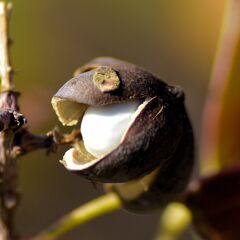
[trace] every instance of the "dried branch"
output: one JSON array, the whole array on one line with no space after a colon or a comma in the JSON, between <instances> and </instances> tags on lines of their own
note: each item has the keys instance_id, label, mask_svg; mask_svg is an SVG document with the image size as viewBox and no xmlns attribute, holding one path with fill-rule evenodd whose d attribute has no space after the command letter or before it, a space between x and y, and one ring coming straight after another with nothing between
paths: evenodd
<instances>
[{"instance_id":1,"label":"dried branch","mask_svg":"<svg viewBox=\"0 0 240 240\"><path fill-rule=\"evenodd\" d=\"M25 119L22 115L18 113L19 108L18 103L18 99L19 93L12 91L13 89L12 72L9 59L8 38L8 23L11 6L4 2L0 2L0 71L1 81L0 108L0 121L1 129L0 136L0 218L2 230L0 232L0 240L12 240L16 237L14 232L13 221L14 212L18 202L19 196L17 189L17 179L18 173L17 160L11 156L11 152L14 141L14 137L17 130L25 123Z\"/></svg>"},{"instance_id":2,"label":"dried branch","mask_svg":"<svg viewBox=\"0 0 240 240\"><path fill-rule=\"evenodd\" d=\"M47 134L34 134L30 132L26 129L21 130L16 133L14 141L14 145L11 153L13 157L18 157L26 154L33 151L41 149L46 149L48 153L52 152L56 152L57 149L59 145L67 145L74 144L81 136L80 130L74 130L70 133L68 134L64 134L60 132L57 128L55 128Z\"/></svg>"},{"instance_id":3,"label":"dried branch","mask_svg":"<svg viewBox=\"0 0 240 240\"><path fill-rule=\"evenodd\" d=\"M12 79L12 69L10 63L8 45L9 45L8 32L9 29L8 24L12 7L11 4L7 4L3 2L0 2L0 57L1 65L0 63L1 83L1 90L4 91L10 91L14 89L14 85Z\"/></svg>"},{"instance_id":4,"label":"dried branch","mask_svg":"<svg viewBox=\"0 0 240 240\"><path fill-rule=\"evenodd\" d=\"M4 128L9 125L9 127L0 133L0 186L0 213L1 219L4 223L6 227L6 232L8 233L8 237L2 239L14 239L15 236L13 228L13 216L15 208L17 205L19 197L17 189L17 179L18 173L17 160L11 156L11 150L13 145L15 133L17 128L22 124L18 123L14 117L15 111L3 110L5 109L1 107L9 103L7 109L11 109L16 110L13 108L16 104L17 98L13 93L6 92L0 94L0 108L3 114L2 117L7 114L7 117L2 119L5 124L3 124ZM13 103L8 99L15 99L14 104L10 104ZM0 240L2 236L1 237L2 232L0 232ZM17 124L12 125L12 122ZM10 127L14 125L14 128Z\"/></svg>"}]
</instances>

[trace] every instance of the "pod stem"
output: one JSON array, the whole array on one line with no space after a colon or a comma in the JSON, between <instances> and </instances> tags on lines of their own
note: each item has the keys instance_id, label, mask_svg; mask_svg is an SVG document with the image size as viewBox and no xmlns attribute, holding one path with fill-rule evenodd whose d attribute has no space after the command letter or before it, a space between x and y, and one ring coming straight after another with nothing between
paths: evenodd
<instances>
[{"instance_id":1,"label":"pod stem","mask_svg":"<svg viewBox=\"0 0 240 240\"><path fill-rule=\"evenodd\" d=\"M168 205L163 212L161 216L157 233L154 240L174 240L184 232L191 223L192 219L192 216L190 211L184 204L180 203L173 202Z\"/></svg>"},{"instance_id":2,"label":"pod stem","mask_svg":"<svg viewBox=\"0 0 240 240\"><path fill-rule=\"evenodd\" d=\"M116 194L111 192L106 194L87 203L75 209L66 215L56 222L51 226L42 232L31 239L32 240L54 240L62 235L84 223L103 215L117 210L121 207L121 200Z\"/></svg>"}]
</instances>

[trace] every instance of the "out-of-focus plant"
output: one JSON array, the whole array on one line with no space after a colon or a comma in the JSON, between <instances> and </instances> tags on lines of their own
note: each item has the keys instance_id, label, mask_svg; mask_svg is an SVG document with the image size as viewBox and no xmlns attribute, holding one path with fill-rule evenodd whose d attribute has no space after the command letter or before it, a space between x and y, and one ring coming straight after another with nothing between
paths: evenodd
<instances>
[{"instance_id":1,"label":"out-of-focus plant","mask_svg":"<svg viewBox=\"0 0 240 240\"><path fill-rule=\"evenodd\" d=\"M238 215L240 211L240 167L239 163L240 157L239 139L240 133L240 109L239 105L240 97L240 0L228 0L226 3L222 31L213 67L209 91L203 118L202 131L202 138L200 148L200 177L194 178L178 198L179 202L170 203L161 215L160 225L156 236L156 240L171 240L178 239L188 226L192 223L197 233L205 239L222 240L233 240L240 239L240 221ZM18 202L19 196L16 183L18 172L17 163L19 157L31 151L42 148L54 152L59 145L74 143L80 135L79 129L69 134L63 134L55 129L45 135L35 135L23 127L26 122L25 117L19 113L18 94L14 89L13 78L13 72L10 65L9 54L8 23L11 5L0 1L0 67L1 83L0 106L0 188L0 240L18 239L13 226L14 212ZM92 219L107 213L121 208L122 202L116 193L110 192L72 211L54 224L39 234L28 239L41 240L49 240L56 239L68 231ZM198 238L192 235L192 239Z\"/></svg>"},{"instance_id":2,"label":"out-of-focus plant","mask_svg":"<svg viewBox=\"0 0 240 240\"><path fill-rule=\"evenodd\" d=\"M211 239L240 239L240 233L239 228L240 222L238 216L240 210L239 193L240 179L239 162L240 156L239 139L240 129L239 125L240 119L240 108L238 103L240 102L240 18L240 0L226 0L225 17L223 21L222 31L217 50L211 78L210 86L203 119L202 132L201 151L200 158L202 167L201 171L203 178L192 183L192 194L189 195L188 204L193 213L194 222L198 228L203 234Z\"/></svg>"}]
</instances>

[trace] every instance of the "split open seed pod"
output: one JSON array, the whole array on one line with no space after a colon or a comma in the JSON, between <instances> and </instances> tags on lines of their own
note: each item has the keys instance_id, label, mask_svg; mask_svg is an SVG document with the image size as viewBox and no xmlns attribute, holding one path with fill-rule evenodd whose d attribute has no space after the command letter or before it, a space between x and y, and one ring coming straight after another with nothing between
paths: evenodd
<instances>
[{"instance_id":1,"label":"split open seed pod","mask_svg":"<svg viewBox=\"0 0 240 240\"><path fill-rule=\"evenodd\" d=\"M168 85L149 72L135 65L120 60L105 57L95 59L78 70L74 78L65 83L54 96L52 100L53 107L60 121L67 126L80 125L82 132L82 140L77 141L74 147L66 152L62 161L66 168L92 181L108 183L115 183L109 187L119 193L120 197L128 203L130 209L133 202L136 211L142 208L135 206L151 205L153 209L160 204L145 204L144 198L160 197L166 193L168 200L184 189L189 178L193 161L193 140L192 129L184 107L184 94L179 88ZM106 144L106 139L109 139L109 147L98 150L99 146ZM136 201L140 196L143 198L140 202ZM121 109L119 111L113 110L117 108Z\"/></svg>"}]
</instances>

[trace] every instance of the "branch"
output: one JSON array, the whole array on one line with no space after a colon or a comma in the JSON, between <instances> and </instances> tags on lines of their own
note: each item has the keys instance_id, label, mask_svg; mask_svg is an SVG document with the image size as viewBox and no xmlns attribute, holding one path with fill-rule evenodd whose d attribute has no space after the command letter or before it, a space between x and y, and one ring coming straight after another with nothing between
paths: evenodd
<instances>
[{"instance_id":1,"label":"branch","mask_svg":"<svg viewBox=\"0 0 240 240\"><path fill-rule=\"evenodd\" d=\"M7 4L4 2L0 2L0 71L1 81L0 108L0 123L1 127L0 138L0 219L1 224L0 239L3 240L12 240L16 237L13 225L14 213L19 199L19 195L17 189L17 179L18 173L17 160L11 156L11 152L16 131L25 123L25 119L22 115L17 113L19 109L18 100L19 93L12 91L13 87L12 74L9 57L8 40L8 23L11 5Z\"/></svg>"},{"instance_id":2,"label":"branch","mask_svg":"<svg viewBox=\"0 0 240 240\"><path fill-rule=\"evenodd\" d=\"M8 32L9 26L8 28L8 23L12 7L11 4L7 4L4 2L0 2L0 62L1 84L1 90L4 91L8 91L13 90L14 86L12 79L12 69L10 64L9 55L8 44L9 46Z\"/></svg>"},{"instance_id":3,"label":"branch","mask_svg":"<svg viewBox=\"0 0 240 240\"><path fill-rule=\"evenodd\" d=\"M57 128L55 128L47 134L34 134L30 132L26 129L23 129L17 132L15 135L13 148L11 154L14 158L17 157L22 156L33 151L42 149L46 149L47 153L56 152L58 146L63 145L70 145L75 143L81 136L80 130L78 129L74 129L71 133L67 134L64 134L60 132Z\"/></svg>"},{"instance_id":4,"label":"branch","mask_svg":"<svg viewBox=\"0 0 240 240\"><path fill-rule=\"evenodd\" d=\"M54 240L71 230L80 225L105 214L119 209L121 206L121 202L118 196L114 193L109 193L105 195L91 201L79 207L63 217L49 228L44 231L38 235L29 240Z\"/></svg>"}]
</instances>

